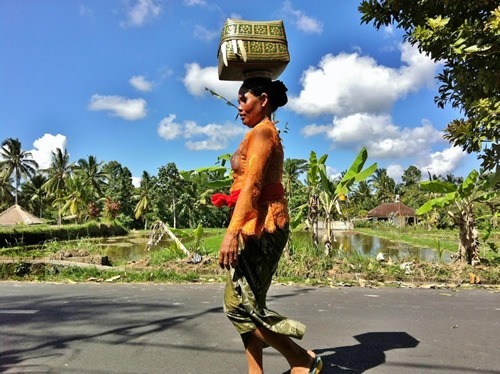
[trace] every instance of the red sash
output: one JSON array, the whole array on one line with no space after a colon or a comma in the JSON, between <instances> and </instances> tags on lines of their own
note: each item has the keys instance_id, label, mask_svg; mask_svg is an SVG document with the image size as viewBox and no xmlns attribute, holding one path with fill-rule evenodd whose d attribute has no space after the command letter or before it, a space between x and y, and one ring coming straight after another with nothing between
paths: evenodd
<instances>
[{"instance_id":1,"label":"red sash","mask_svg":"<svg viewBox=\"0 0 500 374\"><path fill-rule=\"evenodd\" d=\"M279 200L283 198L285 192L282 184L279 182L264 186L258 199L258 203ZM223 206L234 207L236 203L241 190L233 190L230 195L219 193L213 194L211 198L212 204L219 208Z\"/></svg>"}]
</instances>

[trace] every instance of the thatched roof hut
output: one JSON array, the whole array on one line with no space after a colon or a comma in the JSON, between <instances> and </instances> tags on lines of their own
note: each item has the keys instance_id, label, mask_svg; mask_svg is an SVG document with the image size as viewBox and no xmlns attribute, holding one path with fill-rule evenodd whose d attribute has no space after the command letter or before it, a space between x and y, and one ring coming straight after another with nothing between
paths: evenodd
<instances>
[{"instance_id":1,"label":"thatched roof hut","mask_svg":"<svg viewBox=\"0 0 500 374\"><path fill-rule=\"evenodd\" d=\"M403 226L407 223L415 223L416 219L416 215L415 210L411 208L400 202L394 203L383 203L368 212L367 216L375 221L382 220L392 220L395 225Z\"/></svg>"},{"instance_id":2,"label":"thatched roof hut","mask_svg":"<svg viewBox=\"0 0 500 374\"><path fill-rule=\"evenodd\" d=\"M44 220L37 217L31 214L23 209L19 205L15 204L0 214L0 225L7 226L11 226L19 224L24 224L28 225L33 224L39 224L44 223Z\"/></svg>"}]
</instances>

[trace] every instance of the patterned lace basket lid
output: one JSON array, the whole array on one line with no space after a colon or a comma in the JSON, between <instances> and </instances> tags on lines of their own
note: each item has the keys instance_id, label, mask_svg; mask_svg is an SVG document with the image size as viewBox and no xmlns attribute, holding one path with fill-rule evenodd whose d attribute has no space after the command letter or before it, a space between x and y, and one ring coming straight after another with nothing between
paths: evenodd
<instances>
[{"instance_id":1,"label":"patterned lace basket lid","mask_svg":"<svg viewBox=\"0 0 500 374\"><path fill-rule=\"evenodd\" d=\"M279 20L275 21L253 21L233 19L227 19L222 30L221 35L218 52L218 72L220 80L241 81L245 78L246 74L253 71L262 71L267 72L272 79L276 79L284 70L289 62L290 58L286 36L283 21Z\"/></svg>"}]
</instances>

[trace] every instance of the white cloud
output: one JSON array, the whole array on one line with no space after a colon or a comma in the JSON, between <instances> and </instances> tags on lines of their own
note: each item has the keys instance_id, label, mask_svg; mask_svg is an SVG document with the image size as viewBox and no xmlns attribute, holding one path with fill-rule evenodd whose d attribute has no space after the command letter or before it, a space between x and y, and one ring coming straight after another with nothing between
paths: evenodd
<instances>
[{"instance_id":1,"label":"white cloud","mask_svg":"<svg viewBox=\"0 0 500 374\"><path fill-rule=\"evenodd\" d=\"M309 137L319 135L325 133L326 133L331 129L331 125L324 125L310 124L312 125L307 125L300 130L301 134L305 136L305 137Z\"/></svg>"},{"instance_id":2,"label":"white cloud","mask_svg":"<svg viewBox=\"0 0 500 374\"><path fill-rule=\"evenodd\" d=\"M231 123L227 123L223 125L215 124L209 124L205 126L200 126L193 121L185 121L182 123L175 122L176 117L173 113L161 121L158 126L158 133L164 140L173 140L178 138L182 138L187 140L185 144L187 148L194 151L207 150L217 150L224 149L232 138L240 137L248 131L242 126L238 126Z\"/></svg>"},{"instance_id":3,"label":"white cloud","mask_svg":"<svg viewBox=\"0 0 500 374\"><path fill-rule=\"evenodd\" d=\"M320 34L323 30L323 24L319 21L313 17L307 16L303 11L293 9L290 1L285 1L284 4L283 11L286 16L291 19L291 22L296 25L298 29L307 33L316 33Z\"/></svg>"},{"instance_id":4,"label":"white cloud","mask_svg":"<svg viewBox=\"0 0 500 374\"><path fill-rule=\"evenodd\" d=\"M33 143L34 148L30 151L34 160L38 163L40 169L46 169L51 166L52 158L52 152L55 152L58 147L64 152L66 148L67 142L66 136L60 134L54 135L45 133L41 138L36 139Z\"/></svg>"},{"instance_id":5,"label":"white cloud","mask_svg":"<svg viewBox=\"0 0 500 374\"><path fill-rule=\"evenodd\" d=\"M132 76L134 77L130 78L129 83L136 89L140 91L147 92L152 91L153 85L153 83L147 80L144 76L140 75L137 76Z\"/></svg>"},{"instance_id":6,"label":"white cloud","mask_svg":"<svg viewBox=\"0 0 500 374\"><path fill-rule=\"evenodd\" d=\"M112 116L116 116L130 121L144 118L147 112L146 108L147 104L145 100L141 98L137 99L130 99L119 96L106 96L94 94L91 99L88 108L93 111L97 111L101 110L110 112Z\"/></svg>"},{"instance_id":7,"label":"white cloud","mask_svg":"<svg viewBox=\"0 0 500 374\"><path fill-rule=\"evenodd\" d=\"M237 99L237 93L242 82L228 81L219 81L218 76L217 67L211 67L201 68L199 64L195 63L190 63L185 65L186 69L186 74L183 80L185 86L189 93L195 96L201 96L208 93L204 88L208 88L214 91L231 101Z\"/></svg>"},{"instance_id":8,"label":"white cloud","mask_svg":"<svg viewBox=\"0 0 500 374\"><path fill-rule=\"evenodd\" d=\"M465 158L467 154L459 147L452 146L440 152L433 153L417 162L417 164L423 175L427 175L428 170L432 175L440 176L439 175L445 176L448 174L452 174L455 169L457 169L460 164Z\"/></svg>"},{"instance_id":9,"label":"white cloud","mask_svg":"<svg viewBox=\"0 0 500 374\"><path fill-rule=\"evenodd\" d=\"M181 125L173 121L177 118L174 114L170 114L169 116L162 119L159 124L157 131L160 136L161 137L166 140L173 140L181 135Z\"/></svg>"},{"instance_id":10,"label":"white cloud","mask_svg":"<svg viewBox=\"0 0 500 374\"><path fill-rule=\"evenodd\" d=\"M317 67L309 67L303 74L301 78L302 90L297 97L290 97L288 108L300 114L311 115L319 115L330 114L340 116L347 116L354 113L374 113L387 112L398 99L402 98L408 93L417 91L422 87L433 83L437 65L429 58L419 53L417 49L406 43L400 46L402 66L397 69L379 65L373 58L355 53L342 53L337 55L327 54L322 58Z\"/></svg>"},{"instance_id":11,"label":"white cloud","mask_svg":"<svg viewBox=\"0 0 500 374\"><path fill-rule=\"evenodd\" d=\"M386 167L388 176L392 178L397 181L400 181L402 176L404 172L404 168L401 165L397 164L392 164Z\"/></svg>"},{"instance_id":12,"label":"white cloud","mask_svg":"<svg viewBox=\"0 0 500 374\"><path fill-rule=\"evenodd\" d=\"M334 147L343 148L357 148L359 144L365 144L371 157L384 158L395 158L412 157L429 154L433 145L444 141L441 132L435 129L429 121L423 119L421 126L402 128L394 124L389 114L379 114L358 113L343 117L334 117L332 125L328 126L322 125L308 125L300 131L305 136L310 136L324 134L332 141Z\"/></svg>"},{"instance_id":13,"label":"white cloud","mask_svg":"<svg viewBox=\"0 0 500 374\"><path fill-rule=\"evenodd\" d=\"M201 6L206 5L206 1L204 0L185 0L183 1L184 5L189 6Z\"/></svg>"},{"instance_id":14,"label":"white cloud","mask_svg":"<svg viewBox=\"0 0 500 374\"><path fill-rule=\"evenodd\" d=\"M220 35L220 31L218 30L210 30L198 24L195 28L194 33L194 37L198 39L207 41L211 41L219 37Z\"/></svg>"},{"instance_id":15,"label":"white cloud","mask_svg":"<svg viewBox=\"0 0 500 374\"><path fill-rule=\"evenodd\" d=\"M142 178L140 177L132 177L132 183L134 187L138 188L140 187L140 183Z\"/></svg>"},{"instance_id":16,"label":"white cloud","mask_svg":"<svg viewBox=\"0 0 500 374\"><path fill-rule=\"evenodd\" d=\"M137 2L127 10L127 21L122 23L122 26L126 26L139 27L143 25L150 20L158 16L161 12L161 5L155 4L155 0L137 0Z\"/></svg>"}]
</instances>

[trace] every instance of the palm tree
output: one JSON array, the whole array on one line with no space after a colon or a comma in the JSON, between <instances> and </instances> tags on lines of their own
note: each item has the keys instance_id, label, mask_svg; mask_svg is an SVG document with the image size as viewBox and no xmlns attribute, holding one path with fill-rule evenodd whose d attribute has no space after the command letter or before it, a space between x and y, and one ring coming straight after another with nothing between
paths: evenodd
<instances>
[{"instance_id":1,"label":"palm tree","mask_svg":"<svg viewBox=\"0 0 500 374\"><path fill-rule=\"evenodd\" d=\"M58 147L55 152L52 152L52 159L50 168L43 170L48 173L48 180L43 186L44 190L55 197L55 202L56 206L59 206L58 213L58 224L61 225L61 202L60 198L63 196L66 185L66 181L69 177L71 175L72 167L69 162L69 155L66 149L63 151Z\"/></svg>"},{"instance_id":2,"label":"palm tree","mask_svg":"<svg viewBox=\"0 0 500 374\"><path fill-rule=\"evenodd\" d=\"M12 181L10 177L5 170L0 170L0 210L4 211L3 210L7 208L11 205L14 198L13 195L13 190L14 190Z\"/></svg>"},{"instance_id":3,"label":"palm tree","mask_svg":"<svg viewBox=\"0 0 500 374\"><path fill-rule=\"evenodd\" d=\"M387 173L387 169L383 168L378 168L373 175L369 180L375 190L376 190L375 195L376 198L379 203L393 201L396 193L396 184L393 178L390 177Z\"/></svg>"},{"instance_id":4,"label":"palm tree","mask_svg":"<svg viewBox=\"0 0 500 374\"><path fill-rule=\"evenodd\" d=\"M96 157L91 155L87 159L80 159L74 167L74 170L83 177L83 184L85 187L89 186L92 196L93 197L98 198L102 197L103 193L102 187L104 187L107 183L108 175L102 168L102 162L97 162Z\"/></svg>"},{"instance_id":5,"label":"palm tree","mask_svg":"<svg viewBox=\"0 0 500 374\"><path fill-rule=\"evenodd\" d=\"M299 179L301 175L307 171L309 167L308 161L303 159L290 159L288 158L284 160L283 171L283 179L282 177L284 187L287 194L288 200L291 201L293 188L294 184L300 183Z\"/></svg>"},{"instance_id":6,"label":"palm tree","mask_svg":"<svg viewBox=\"0 0 500 374\"><path fill-rule=\"evenodd\" d=\"M32 154L22 150L20 141L16 138L8 138L2 142L2 148L0 153L3 159L0 163L0 169L4 170L7 176L11 177L14 173L15 187L14 191L15 197L15 203L17 206L18 200L18 191L21 178L24 177L28 178L35 174L38 167L38 165L36 161L32 159Z\"/></svg>"},{"instance_id":7,"label":"palm tree","mask_svg":"<svg viewBox=\"0 0 500 374\"><path fill-rule=\"evenodd\" d=\"M144 225L145 223L144 229L147 229L147 214L151 208L151 193L152 181L151 177L147 171L143 171L138 194L134 196L138 201L134 211L136 220L142 217L144 218Z\"/></svg>"},{"instance_id":8,"label":"palm tree","mask_svg":"<svg viewBox=\"0 0 500 374\"><path fill-rule=\"evenodd\" d=\"M24 200L31 211L38 212L39 217L42 218L43 214L43 209L47 206L47 202L48 198L46 193L43 188L43 185L47 182L47 177L42 174L36 174L28 181L22 185L21 190L21 199Z\"/></svg>"},{"instance_id":9,"label":"palm tree","mask_svg":"<svg viewBox=\"0 0 500 374\"><path fill-rule=\"evenodd\" d=\"M55 201L55 203L60 205L60 213L63 214L68 213L74 217L76 222L80 221L88 211L88 206L91 195L90 188L84 185L84 180L75 175L71 175L65 182L66 187L65 189L66 193Z\"/></svg>"}]
</instances>

